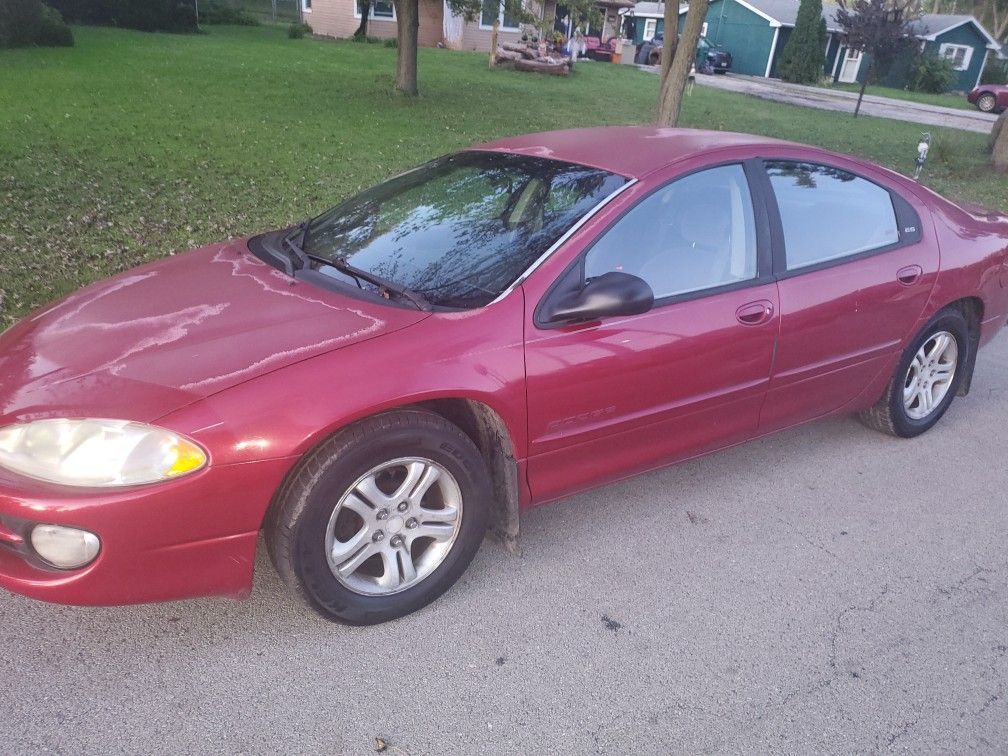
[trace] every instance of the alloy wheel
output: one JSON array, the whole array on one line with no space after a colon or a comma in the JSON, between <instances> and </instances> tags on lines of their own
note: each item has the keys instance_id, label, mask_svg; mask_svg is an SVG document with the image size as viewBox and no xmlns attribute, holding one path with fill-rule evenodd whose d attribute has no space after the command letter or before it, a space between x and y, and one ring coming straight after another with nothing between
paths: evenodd
<instances>
[{"instance_id":1,"label":"alloy wheel","mask_svg":"<svg viewBox=\"0 0 1008 756\"><path fill-rule=\"evenodd\" d=\"M982 95L977 102L977 108L983 112L991 112L994 110L996 102L995 97L989 94Z\"/></svg>"},{"instance_id":2,"label":"alloy wheel","mask_svg":"<svg viewBox=\"0 0 1008 756\"><path fill-rule=\"evenodd\" d=\"M460 485L448 470L430 459L411 457L387 461L373 468L355 482L343 495L331 515L325 535L325 548L329 567L338 581L352 591L365 595L389 595L411 588L434 572L451 551L461 526L463 507Z\"/></svg>"},{"instance_id":3,"label":"alloy wheel","mask_svg":"<svg viewBox=\"0 0 1008 756\"><path fill-rule=\"evenodd\" d=\"M954 336L946 331L940 331L930 336L921 346L912 360L905 377L903 391L903 402L907 415L914 420L924 420L939 406L951 387L955 375L958 362L958 345Z\"/></svg>"}]
</instances>

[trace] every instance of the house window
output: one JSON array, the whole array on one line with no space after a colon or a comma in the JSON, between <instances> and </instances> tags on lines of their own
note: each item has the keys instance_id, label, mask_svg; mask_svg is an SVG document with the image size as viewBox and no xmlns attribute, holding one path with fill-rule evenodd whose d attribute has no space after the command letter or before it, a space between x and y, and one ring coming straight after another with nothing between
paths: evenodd
<instances>
[{"instance_id":1,"label":"house window","mask_svg":"<svg viewBox=\"0 0 1008 756\"><path fill-rule=\"evenodd\" d=\"M701 37L706 37L708 32L708 22L704 21L702 25L701 33Z\"/></svg>"},{"instance_id":2,"label":"house window","mask_svg":"<svg viewBox=\"0 0 1008 756\"><path fill-rule=\"evenodd\" d=\"M655 19L646 19L644 25L643 38L642 36L643 41L650 41L655 37L657 20Z\"/></svg>"},{"instance_id":3,"label":"house window","mask_svg":"<svg viewBox=\"0 0 1008 756\"><path fill-rule=\"evenodd\" d=\"M302 11L310 13L312 9L312 0L302 0Z\"/></svg>"},{"instance_id":4,"label":"house window","mask_svg":"<svg viewBox=\"0 0 1008 756\"><path fill-rule=\"evenodd\" d=\"M973 48L969 46L945 43L940 46L939 51L940 56L952 62L954 69L958 71L965 71L969 66L973 52Z\"/></svg>"},{"instance_id":5,"label":"house window","mask_svg":"<svg viewBox=\"0 0 1008 756\"><path fill-rule=\"evenodd\" d=\"M495 20L500 20L500 30L511 31L520 31L520 20L506 13L500 0L483 0L482 11L480 21L480 29L491 29Z\"/></svg>"},{"instance_id":6,"label":"house window","mask_svg":"<svg viewBox=\"0 0 1008 756\"><path fill-rule=\"evenodd\" d=\"M395 15L394 6L391 0L372 0L370 9L369 18L374 19L378 19L395 20ZM354 14L356 18L360 18L362 14L362 0L356 0Z\"/></svg>"}]
</instances>

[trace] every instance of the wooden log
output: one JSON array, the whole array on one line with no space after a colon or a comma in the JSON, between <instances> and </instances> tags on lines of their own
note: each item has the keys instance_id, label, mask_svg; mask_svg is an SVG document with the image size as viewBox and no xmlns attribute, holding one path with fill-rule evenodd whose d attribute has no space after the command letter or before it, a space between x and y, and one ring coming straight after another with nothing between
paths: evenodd
<instances>
[{"instance_id":1,"label":"wooden log","mask_svg":"<svg viewBox=\"0 0 1008 756\"><path fill-rule=\"evenodd\" d=\"M501 45L504 50L520 54L524 59L535 60L537 56L537 51L525 45L521 45L512 43L505 43Z\"/></svg>"},{"instance_id":2,"label":"wooden log","mask_svg":"<svg viewBox=\"0 0 1008 756\"><path fill-rule=\"evenodd\" d=\"M568 75L570 71L568 63L565 61L558 63L550 63L545 61L520 59L514 61L514 66L516 70L542 73L546 74L564 76Z\"/></svg>"},{"instance_id":3,"label":"wooden log","mask_svg":"<svg viewBox=\"0 0 1008 756\"><path fill-rule=\"evenodd\" d=\"M511 62L523 59L522 55L516 52L499 49L496 57L497 61L507 61Z\"/></svg>"}]
</instances>

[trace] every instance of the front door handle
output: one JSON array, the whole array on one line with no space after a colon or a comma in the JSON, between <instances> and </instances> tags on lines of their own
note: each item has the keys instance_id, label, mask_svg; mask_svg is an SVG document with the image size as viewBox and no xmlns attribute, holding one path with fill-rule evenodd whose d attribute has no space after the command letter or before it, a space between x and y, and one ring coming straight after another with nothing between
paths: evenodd
<instances>
[{"instance_id":1,"label":"front door handle","mask_svg":"<svg viewBox=\"0 0 1008 756\"><path fill-rule=\"evenodd\" d=\"M921 278L923 271L921 266L915 264L904 267L897 271L897 279L899 283L905 286L909 286L914 284Z\"/></svg>"},{"instance_id":2,"label":"front door handle","mask_svg":"<svg viewBox=\"0 0 1008 756\"><path fill-rule=\"evenodd\" d=\"M740 306L736 311L736 317L739 323L750 326L760 325L770 320L774 313L774 304L768 300L759 300Z\"/></svg>"}]
</instances>

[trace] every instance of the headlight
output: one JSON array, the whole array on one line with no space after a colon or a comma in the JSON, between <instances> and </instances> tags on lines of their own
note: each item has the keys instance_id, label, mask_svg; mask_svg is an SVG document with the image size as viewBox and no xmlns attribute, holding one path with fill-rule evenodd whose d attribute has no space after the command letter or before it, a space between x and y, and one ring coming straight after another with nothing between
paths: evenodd
<instances>
[{"instance_id":1,"label":"headlight","mask_svg":"<svg viewBox=\"0 0 1008 756\"><path fill-rule=\"evenodd\" d=\"M46 419L0 428L0 466L31 477L63 485L87 487L104 487L127 486L169 480L203 468L207 461L206 453L195 443L170 431L141 423L120 420L98 419Z\"/></svg>"}]
</instances>

